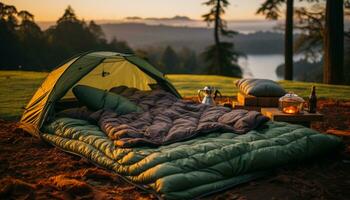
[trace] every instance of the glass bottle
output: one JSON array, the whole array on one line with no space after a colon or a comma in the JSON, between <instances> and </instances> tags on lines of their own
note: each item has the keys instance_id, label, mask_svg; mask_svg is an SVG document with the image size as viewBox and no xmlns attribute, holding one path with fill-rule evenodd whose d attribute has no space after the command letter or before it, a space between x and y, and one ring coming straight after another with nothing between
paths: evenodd
<instances>
[{"instance_id":1,"label":"glass bottle","mask_svg":"<svg viewBox=\"0 0 350 200\"><path fill-rule=\"evenodd\" d=\"M312 86L312 90L309 98L309 106L308 104L309 109L309 113L316 113L317 107L317 103L316 88L315 86Z\"/></svg>"}]
</instances>

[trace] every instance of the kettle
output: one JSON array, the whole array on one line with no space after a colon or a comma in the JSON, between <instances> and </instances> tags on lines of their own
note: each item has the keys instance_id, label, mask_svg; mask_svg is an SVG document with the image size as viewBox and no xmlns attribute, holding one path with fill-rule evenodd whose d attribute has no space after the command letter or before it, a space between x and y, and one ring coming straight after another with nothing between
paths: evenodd
<instances>
[{"instance_id":1,"label":"kettle","mask_svg":"<svg viewBox=\"0 0 350 200\"><path fill-rule=\"evenodd\" d=\"M202 89L198 90L198 97L200 102L207 105L216 105L215 100L218 94L219 94L221 98L222 96L219 90L218 90L213 87L209 86L205 86L204 89ZM204 93L204 97L202 100L201 94Z\"/></svg>"}]
</instances>

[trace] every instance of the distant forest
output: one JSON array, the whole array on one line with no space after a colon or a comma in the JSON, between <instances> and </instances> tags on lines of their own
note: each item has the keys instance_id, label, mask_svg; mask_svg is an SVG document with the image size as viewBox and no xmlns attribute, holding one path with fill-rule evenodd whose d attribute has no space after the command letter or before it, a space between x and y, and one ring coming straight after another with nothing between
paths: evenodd
<instances>
[{"instance_id":1,"label":"distant forest","mask_svg":"<svg viewBox=\"0 0 350 200\"><path fill-rule=\"evenodd\" d=\"M101 27L92 21L88 23L77 18L72 8L68 7L65 11L62 17L58 19L55 25L44 31L35 23L33 15L27 11L19 11L13 6L0 3L0 63L1 69L10 69L37 70L41 71L50 70L63 61L79 53L92 50L107 50L127 53L131 53L132 49L128 46L126 42L119 41L114 38L109 43L105 38Z\"/></svg>"},{"instance_id":2,"label":"distant forest","mask_svg":"<svg viewBox=\"0 0 350 200\"><path fill-rule=\"evenodd\" d=\"M200 67L201 59L195 51L185 47L175 51L171 46L133 50L125 41L117 40L115 36L107 39L102 28L93 21L87 22L78 19L71 7L68 7L54 25L43 31L34 20L34 16L29 11L19 11L13 6L0 3L0 69L21 70L50 71L65 60L77 54L88 51L94 50L113 51L123 53L135 53L151 62L164 72L169 73L203 73L204 68Z\"/></svg>"},{"instance_id":3,"label":"distant forest","mask_svg":"<svg viewBox=\"0 0 350 200\"><path fill-rule=\"evenodd\" d=\"M47 71L51 70L65 60L79 53L94 50L114 51L122 53L135 53L144 58L156 66L165 73L205 73L205 64L201 55L206 46L212 42L212 30L207 28L195 28L163 26L150 26L143 24L105 24L100 26L93 21L88 22L78 19L71 7L68 7L57 21L46 30L42 30L35 21L33 15L27 11L19 11L13 6L0 3L0 53L0 69L17 69L26 70ZM262 52L267 53L279 53L283 52L283 35L276 33L264 33L260 32L247 35L238 35L236 39L237 47L241 52L256 53ZM131 41L131 45L124 41L126 40Z\"/></svg>"},{"instance_id":4,"label":"distant forest","mask_svg":"<svg viewBox=\"0 0 350 200\"><path fill-rule=\"evenodd\" d=\"M122 53L134 53L147 60L166 73L194 73L198 74L207 73L205 68L206 64L203 58L202 53L208 45L213 42L212 28L179 27L160 25L149 25L137 23L104 24L99 25L92 21L87 22L78 18L71 7L67 8L55 24L44 30L34 21L34 16L28 11L20 11L11 5L6 5L0 2L0 69L49 71L67 59L80 53L93 50L114 51ZM224 41L233 41L237 51L243 54L282 54L284 50L283 44L284 36L281 32L258 32L247 34L237 34L233 39L223 38ZM322 61L312 62L306 59L295 63L294 80L322 82ZM345 39L345 83L350 84L350 60L349 56L350 48L350 39ZM282 63L276 71L277 75L282 77L284 73L284 68ZM296 39L301 35L295 35Z\"/></svg>"}]
</instances>

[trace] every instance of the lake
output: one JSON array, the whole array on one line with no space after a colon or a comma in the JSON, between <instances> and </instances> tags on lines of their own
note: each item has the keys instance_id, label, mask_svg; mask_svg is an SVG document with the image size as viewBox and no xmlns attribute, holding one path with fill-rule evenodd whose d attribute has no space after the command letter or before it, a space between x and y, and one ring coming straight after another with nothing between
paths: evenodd
<instances>
[{"instance_id":1,"label":"lake","mask_svg":"<svg viewBox=\"0 0 350 200\"><path fill-rule=\"evenodd\" d=\"M242 67L244 72L243 77L248 78L264 78L273 80L277 80L281 79L276 75L275 69L281 64L284 63L284 55L280 54L271 54L267 55L247 55L247 58L240 58L239 61L240 66ZM299 60L304 56L300 55L295 55L294 58L295 61Z\"/></svg>"}]
</instances>

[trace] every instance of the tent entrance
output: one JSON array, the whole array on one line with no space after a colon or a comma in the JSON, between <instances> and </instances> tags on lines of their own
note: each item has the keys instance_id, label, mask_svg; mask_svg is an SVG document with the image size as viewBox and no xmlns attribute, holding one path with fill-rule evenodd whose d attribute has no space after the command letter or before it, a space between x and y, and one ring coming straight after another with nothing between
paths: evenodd
<instances>
[{"instance_id":1,"label":"tent entrance","mask_svg":"<svg viewBox=\"0 0 350 200\"><path fill-rule=\"evenodd\" d=\"M69 89L67 93L58 101L55 104L54 110L57 112L70 108L75 108L83 106L78 102L73 93L72 90L76 85L84 85L108 91L114 87L121 86L126 86L130 88L135 88L143 91L147 91L152 90L151 86L157 85L157 81L152 78L141 70L135 65L131 63L122 57L114 57L110 58L105 59L86 75Z\"/></svg>"},{"instance_id":2,"label":"tent entrance","mask_svg":"<svg viewBox=\"0 0 350 200\"><path fill-rule=\"evenodd\" d=\"M135 88L146 91L151 89L150 85L157 84L157 81L152 78L142 71L136 66L125 59L116 57L118 58L107 58L79 81L71 88L69 90L62 99L70 99L74 98L74 94L72 92L72 88L76 85L85 85L104 90L109 90L114 87L121 86L126 86L131 88Z\"/></svg>"}]
</instances>

